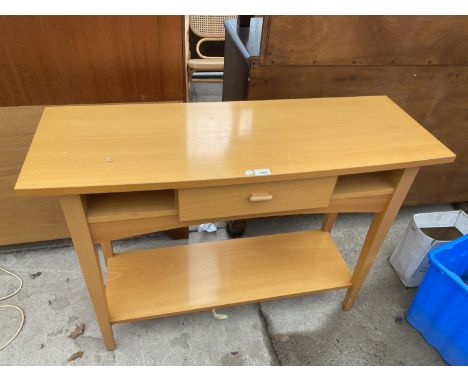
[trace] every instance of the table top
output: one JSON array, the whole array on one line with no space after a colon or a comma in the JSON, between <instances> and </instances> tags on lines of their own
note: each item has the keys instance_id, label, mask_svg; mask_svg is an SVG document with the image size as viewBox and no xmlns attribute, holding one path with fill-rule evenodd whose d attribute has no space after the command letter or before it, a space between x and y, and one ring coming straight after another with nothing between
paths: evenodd
<instances>
[{"instance_id":1,"label":"table top","mask_svg":"<svg viewBox=\"0 0 468 382\"><path fill-rule=\"evenodd\" d=\"M46 107L21 171L15 189L20 195L55 195L166 189L271 181L388 170L452 162L456 158L453 153L386 96L223 102L96 105Z\"/></svg>"}]
</instances>

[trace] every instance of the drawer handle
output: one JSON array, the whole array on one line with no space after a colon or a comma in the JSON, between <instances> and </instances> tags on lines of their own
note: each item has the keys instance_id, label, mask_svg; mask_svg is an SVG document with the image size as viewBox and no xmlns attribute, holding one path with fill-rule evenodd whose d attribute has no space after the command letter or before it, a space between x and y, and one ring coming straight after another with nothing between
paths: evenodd
<instances>
[{"instance_id":1,"label":"drawer handle","mask_svg":"<svg viewBox=\"0 0 468 382\"><path fill-rule=\"evenodd\" d=\"M268 201L273 199L273 195L266 193L262 194L253 194L249 197L249 201L253 202L257 202Z\"/></svg>"}]
</instances>

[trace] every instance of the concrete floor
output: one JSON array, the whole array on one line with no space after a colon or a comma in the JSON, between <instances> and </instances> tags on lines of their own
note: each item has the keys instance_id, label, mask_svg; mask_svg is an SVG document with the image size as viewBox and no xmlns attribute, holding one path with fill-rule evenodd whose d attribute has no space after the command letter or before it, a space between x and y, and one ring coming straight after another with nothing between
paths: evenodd
<instances>
[{"instance_id":1,"label":"concrete floor","mask_svg":"<svg viewBox=\"0 0 468 382\"><path fill-rule=\"evenodd\" d=\"M222 83L193 83L190 89L191 91L191 102L204 102L221 101L222 97Z\"/></svg>"},{"instance_id":2,"label":"concrete floor","mask_svg":"<svg viewBox=\"0 0 468 382\"><path fill-rule=\"evenodd\" d=\"M26 320L23 330L15 341L0 353L0 365L444 365L444 361L405 320L404 316L416 290L405 288L387 261L414 213L450 210L450 205L433 206L401 209L353 309L348 312L342 311L340 304L344 296L344 290L322 293L308 296L247 305L217 311L230 315L227 319L217 320L210 311L115 326L116 350L108 353L103 347L91 304L73 250L68 240L17 246L0 247L0 266L16 273L25 281L19 294L2 303L17 304L25 310ZM370 215L345 214L339 216L332 233L348 265L354 266L370 220ZM320 228L321 215L309 215L249 220L245 236L252 236ZM189 240L173 241L163 234L154 234L115 242L116 253L127 250L227 239L226 231L222 228L214 233L191 232ZM14 332L18 322L18 314L11 310L0 310L0 345ZM196 85L198 101L217 100L221 86L202 86ZM16 284L10 276L0 273L0 296L12 291ZM79 323L86 325L83 334L75 339L68 338L69 332ZM79 351L83 352L81 358L68 362L67 358Z\"/></svg>"}]
</instances>

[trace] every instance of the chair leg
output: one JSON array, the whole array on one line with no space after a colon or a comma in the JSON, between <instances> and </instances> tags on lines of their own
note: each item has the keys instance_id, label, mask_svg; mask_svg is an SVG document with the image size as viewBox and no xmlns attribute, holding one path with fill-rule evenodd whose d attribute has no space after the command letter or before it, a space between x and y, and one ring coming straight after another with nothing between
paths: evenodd
<instances>
[{"instance_id":1,"label":"chair leg","mask_svg":"<svg viewBox=\"0 0 468 382\"><path fill-rule=\"evenodd\" d=\"M226 224L226 230L230 238L238 238L242 236L245 233L247 220L234 220L232 221L227 221Z\"/></svg>"},{"instance_id":2,"label":"chair leg","mask_svg":"<svg viewBox=\"0 0 468 382\"><path fill-rule=\"evenodd\" d=\"M100 245L104 255L106 264L109 258L113 257L114 253L113 254L112 242L110 241L104 241L106 242L101 242Z\"/></svg>"},{"instance_id":3,"label":"chair leg","mask_svg":"<svg viewBox=\"0 0 468 382\"><path fill-rule=\"evenodd\" d=\"M182 228L178 228L165 231L167 235L171 237L173 240L184 239L188 239L189 237L189 227L180 227Z\"/></svg>"},{"instance_id":4,"label":"chair leg","mask_svg":"<svg viewBox=\"0 0 468 382\"><path fill-rule=\"evenodd\" d=\"M189 68L188 70L187 79L186 99L186 102L191 102L191 87L193 74L193 70Z\"/></svg>"}]
</instances>

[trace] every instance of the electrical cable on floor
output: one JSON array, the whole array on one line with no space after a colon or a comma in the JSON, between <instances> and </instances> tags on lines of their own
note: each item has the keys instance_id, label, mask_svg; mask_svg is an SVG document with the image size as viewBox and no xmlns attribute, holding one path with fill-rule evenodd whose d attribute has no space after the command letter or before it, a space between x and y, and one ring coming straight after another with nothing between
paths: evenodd
<instances>
[{"instance_id":1,"label":"electrical cable on floor","mask_svg":"<svg viewBox=\"0 0 468 382\"><path fill-rule=\"evenodd\" d=\"M3 345L0 346L0 351L7 347L10 343L14 341L19 334L22 329L25 320L25 316L23 310L15 305L11 305L8 304L4 305L0 305L0 309L5 308L11 308L15 309L19 311L21 315L21 322L19 327L15 334ZM6 296L0 297L0 301L5 300L17 294L21 289L23 285L23 280L17 275L0 267L0 271L2 271L7 274L12 276L19 280L19 285L17 289L13 292Z\"/></svg>"}]
</instances>

